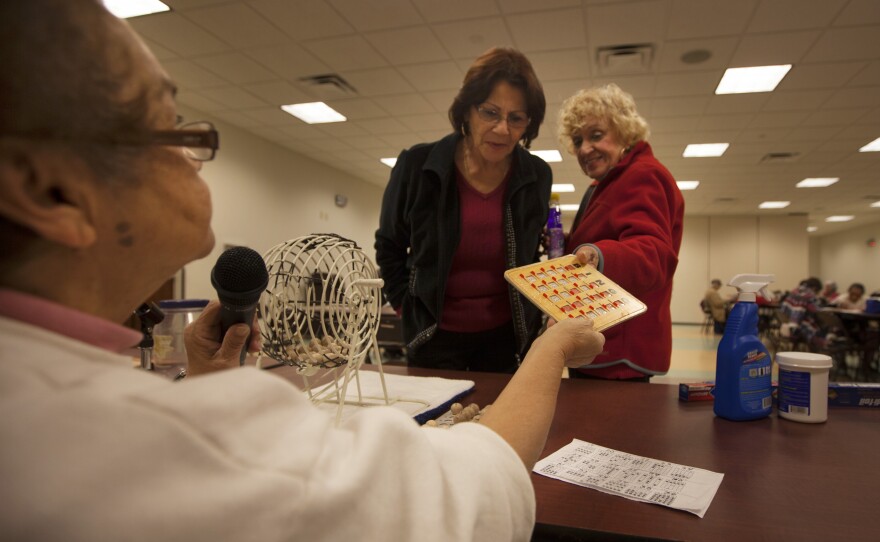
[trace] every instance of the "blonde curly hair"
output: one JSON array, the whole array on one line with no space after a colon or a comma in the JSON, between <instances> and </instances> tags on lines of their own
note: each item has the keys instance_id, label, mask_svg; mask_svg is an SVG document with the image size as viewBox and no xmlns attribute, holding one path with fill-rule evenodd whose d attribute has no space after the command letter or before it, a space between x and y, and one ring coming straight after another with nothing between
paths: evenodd
<instances>
[{"instance_id":1,"label":"blonde curly hair","mask_svg":"<svg viewBox=\"0 0 880 542\"><path fill-rule=\"evenodd\" d=\"M632 96L613 83L604 86L582 89L565 101L562 106L557 123L559 131L558 135L560 143L572 154L576 154L572 138L590 119L598 119L606 121L624 145L628 148L640 141L648 140L649 128L646 120L637 112L635 102Z\"/></svg>"}]
</instances>

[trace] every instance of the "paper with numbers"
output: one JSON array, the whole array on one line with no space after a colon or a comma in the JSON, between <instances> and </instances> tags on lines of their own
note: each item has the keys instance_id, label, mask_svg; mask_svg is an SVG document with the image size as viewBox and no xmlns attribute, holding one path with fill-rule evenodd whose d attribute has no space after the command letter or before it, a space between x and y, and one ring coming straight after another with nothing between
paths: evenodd
<instances>
[{"instance_id":1,"label":"paper with numbers","mask_svg":"<svg viewBox=\"0 0 880 542\"><path fill-rule=\"evenodd\" d=\"M595 331L602 331L645 312L647 306L594 268L580 264L574 255L565 256L508 270L504 275L506 280L546 314L558 321L567 318L587 318L592 320Z\"/></svg>"},{"instance_id":2,"label":"paper with numbers","mask_svg":"<svg viewBox=\"0 0 880 542\"><path fill-rule=\"evenodd\" d=\"M658 504L692 513L702 518L706 512L723 478L723 474L639 456L622 452L575 439L572 442L536 464L533 470L539 474L585 487L643 502Z\"/></svg>"}]
</instances>

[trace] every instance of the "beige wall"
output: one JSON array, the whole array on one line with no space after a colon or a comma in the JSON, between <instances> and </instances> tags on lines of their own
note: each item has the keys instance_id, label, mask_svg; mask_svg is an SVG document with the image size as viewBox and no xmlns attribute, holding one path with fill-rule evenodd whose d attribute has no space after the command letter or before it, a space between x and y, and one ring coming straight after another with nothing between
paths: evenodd
<instances>
[{"instance_id":1,"label":"beige wall","mask_svg":"<svg viewBox=\"0 0 880 542\"><path fill-rule=\"evenodd\" d=\"M275 244L313 233L335 233L355 241L363 248L370 259L375 260L373 245L374 233L377 226L383 189L290 151L216 119L207 118L214 122L221 134L220 149L214 161L205 165L201 173L210 186L214 211L212 225L218 242L209 257L191 263L185 267L184 296L191 298L213 298L217 295L210 283L210 271L226 244L246 245L263 254ZM349 197L345 208L336 207L334 200L336 193ZM184 113L190 118L205 118L203 113Z\"/></svg>"},{"instance_id":2,"label":"beige wall","mask_svg":"<svg viewBox=\"0 0 880 542\"><path fill-rule=\"evenodd\" d=\"M685 216L683 237L678 268L675 277L671 307L673 323L700 323L703 317L698 304L713 278L719 278L725 286L734 275L744 273L776 274L776 282L770 285L771 290L789 290L809 274L809 243L806 217L799 216L763 217L717 217ZM734 295L737 290L726 285L722 290L722 295Z\"/></svg>"},{"instance_id":3,"label":"beige wall","mask_svg":"<svg viewBox=\"0 0 880 542\"><path fill-rule=\"evenodd\" d=\"M847 231L820 237L815 250L818 258L818 267L811 266L811 273L823 280L833 280L837 282L839 291L844 291L852 282L860 282L865 285L868 294L880 290L880 221L875 223L854 228ZM873 238L878 246L870 247L867 242Z\"/></svg>"}]
</instances>

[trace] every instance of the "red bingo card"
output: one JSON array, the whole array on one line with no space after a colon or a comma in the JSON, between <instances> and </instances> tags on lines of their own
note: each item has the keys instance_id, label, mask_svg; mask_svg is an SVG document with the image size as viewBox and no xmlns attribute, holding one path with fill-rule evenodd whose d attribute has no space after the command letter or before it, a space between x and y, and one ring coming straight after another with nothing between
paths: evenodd
<instances>
[{"instance_id":1,"label":"red bingo card","mask_svg":"<svg viewBox=\"0 0 880 542\"><path fill-rule=\"evenodd\" d=\"M505 271L505 279L550 317L558 321L567 318L590 318L594 323L594 330L602 331L642 313L647 309L645 304L624 290L593 267L581 265L574 254Z\"/></svg>"}]
</instances>

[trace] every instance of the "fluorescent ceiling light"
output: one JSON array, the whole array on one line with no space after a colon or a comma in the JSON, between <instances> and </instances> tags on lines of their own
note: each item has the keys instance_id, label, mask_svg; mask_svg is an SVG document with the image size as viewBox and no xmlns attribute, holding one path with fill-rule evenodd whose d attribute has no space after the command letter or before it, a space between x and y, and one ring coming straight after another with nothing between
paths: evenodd
<instances>
[{"instance_id":1,"label":"fluorescent ceiling light","mask_svg":"<svg viewBox=\"0 0 880 542\"><path fill-rule=\"evenodd\" d=\"M880 152L880 138L878 138L864 146L859 149L859 152Z\"/></svg>"},{"instance_id":2,"label":"fluorescent ceiling light","mask_svg":"<svg viewBox=\"0 0 880 542\"><path fill-rule=\"evenodd\" d=\"M715 91L715 95L766 92L773 91L779 83L791 68L791 64L785 65L733 68L727 69Z\"/></svg>"},{"instance_id":3,"label":"fluorescent ceiling light","mask_svg":"<svg viewBox=\"0 0 880 542\"><path fill-rule=\"evenodd\" d=\"M108 11L119 18L128 18L162 12L170 10L169 6L158 0L104 0L104 4Z\"/></svg>"},{"instance_id":4,"label":"fluorescent ceiling light","mask_svg":"<svg viewBox=\"0 0 880 542\"><path fill-rule=\"evenodd\" d=\"M845 222L853 220L855 217L852 215L838 215L834 216L830 216L825 219L826 222Z\"/></svg>"},{"instance_id":5,"label":"fluorescent ceiling light","mask_svg":"<svg viewBox=\"0 0 880 542\"><path fill-rule=\"evenodd\" d=\"M701 181L691 180L686 181L677 181L676 183L680 190L695 190L699 185Z\"/></svg>"},{"instance_id":6,"label":"fluorescent ceiling light","mask_svg":"<svg viewBox=\"0 0 880 542\"><path fill-rule=\"evenodd\" d=\"M562 162L562 156L558 150L534 150L530 153L539 157L548 163L553 162Z\"/></svg>"},{"instance_id":7,"label":"fluorescent ceiling light","mask_svg":"<svg viewBox=\"0 0 880 542\"><path fill-rule=\"evenodd\" d=\"M579 208L579 204L562 204L559 209L563 212L576 212Z\"/></svg>"},{"instance_id":8,"label":"fluorescent ceiling light","mask_svg":"<svg viewBox=\"0 0 880 542\"><path fill-rule=\"evenodd\" d=\"M309 124L314 124L340 122L347 121L345 117L322 102L313 102L309 103L305 103L285 105L281 106L282 110L300 119Z\"/></svg>"},{"instance_id":9,"label":"fluorescent ceiling light","mask_svg":"<svg viewBox=\"0 0 880 542\"><path fill-rule=\"evenodd\" d=\"M550 192L561 193L568 193L576 191L574 185L569 183L570 184L553 184Z\"/></svg>"},{"instance_id":10,"label":"fluorescent ceiling light","mask_svg":"<svg viewBox=\"0 0 880 542\"><path fill-rule=\"evenodd\" d=\"M688 144L682 156L685 157L717 157L723 155L729 146L729 143L713 143L709 144Z\"/></svg>"},{"instance_id":11,"label":"fluorescent ceiling light","mask_svg":"<svg viewBox=\"0 0 880 542\"><path fill-rule=\"evenodd\" d=\"M381 158L380 161L382 163L389 167L393 168L396 164L397 158Z\"/></svg>"},{"instance_id":12,"label":"fluorescent ceiling light","mask_svg":"<svg viewBox=\"0 0 880 542\"><path fill-rule=\"evenodd\" d=\"M880 208L880 201L877 201L870 204L870 207L875 208Z\"/></svg>"},{"instance_id":13,"label":"fluorescent ceiling light","mask_svg":"<svg viewBox=\"0 0 880 542\"><path fill-rule=\"evenodd\" d=\"M839 178L806 178L796 184L796 187L801 188L826 187L837 183L839 180Z\"/></svg>"},{"instance_id":14,"label":"fluorescent ceiling light","mask_svg":"<svg viewBox=\"0 0 880 542\"><path fill-rule=\"evenodd\" d=\"M808 226L806 231L810 233L818 231L818 227L814 226Z\"/></svg>"},{"instance_id":15,"label":"fluorescent ceiling light","mask_svg":"<svg viewBox=\"0 0 880 542\"><path fill-rule=\"evenodd\" d=\"M765 201L759 205L759 209L779 209L787 207L790 205L790 201Z\"/></svg>"}]
</instances>

